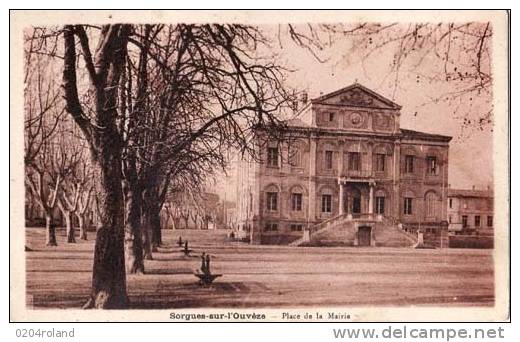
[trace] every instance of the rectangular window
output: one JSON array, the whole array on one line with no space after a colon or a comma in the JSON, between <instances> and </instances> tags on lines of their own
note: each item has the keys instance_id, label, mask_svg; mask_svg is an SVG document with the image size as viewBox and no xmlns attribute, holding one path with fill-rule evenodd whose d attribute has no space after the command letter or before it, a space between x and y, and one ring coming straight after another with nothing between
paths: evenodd
<instances>
[{"instance_id":1,"label":"rectangular window","mask_svg":"<svg viewBox=\"0 0 520 342\"><path fill-rule=\"evenodd\" d=\"M380 172L384 172L385 170L385 165L386 155L384 154L376 154L376 171Z\"/></svg>"},{"instance_id":2,"label":"rectangular window","mask_svg":"<svg viewBox=\"0 0 520 342\"><path fill-rule=\"evenodd\" d=\"M492 227L493 225L493 216L487 216L487 225L488 227Z\"/></svg>"},{"instance_id":3,"label":"rectangular window","mask_svg":"<svg viewBox=\"0 0 520 342\"><path fill-rule=\"evenodd\" d=\"M270 222L266 223L264 227L264 231L278 231L278 225L277 223L273 223Z\"/></svg>"},{"instance_id":4,"label":"rectangular window","mask_svg":"<svg viewBox=\"0 0 520 342\"><path fill-rule=\"evenodd\" d=\"M453 208L453 200L451 197L449 200L449 207L450 209Z\"/></svg>"},{"instance_id":5,"label":"rectangular window","mask_svg":"<svg viewBox=\"0 0 520 342\"><path fill-rule=\"evenodd\" d=\"M333 168L333 151L325 151L325 168L329 170Z\"/></svg>"},{"instance_id":6,"label":"rectangular window","mask_svg":"<svg viewBox=\"0 0 520 342\"><path fill-rule=\"evenodd\" d=\"M478 215L476 215L474 219L475 227L480 227L481 223L481 217Z\"/></svg>"},{"instance_id":7,"label":"rectangular window","mask_svg":"<svg viewBox=\"0 0 520 342\"><path fill-rule=\"evenodd\" d=\"M405 173L413 173L414 171L414 161L415 157L412 155L406 155L405 158Z\"/></svg>"},{"instance_id":8,"label":"rectangular window","mask_svg":"<svg viewBox=\"0 0 520 342\"><path fill-rule=\"evenodd\" d=\"M427 174L434 175L438 174L437 173L437 158L434 156L427 156Z\"/></svg>"},{"instance_id":9,"label":"rectangular window","mask_svg":"<svg viewBox=\"0 0 520 342\"><path fill-rule=\"evenodd\" d=\"M292 193L291 196L291 207L293 211L302 211L302 194L300 193Z\"/></svg>"},{"instance_id":10,"label":"rectangular window","mask_svg":"<svg viewBox=\"0 0 520 342\"><path fill-rule=\"evenodd\" d=\"M323 213L331 213L332 211L332 195L328 194L324 194L326 195L322 195L322 199L321 208Z\"/></svg>"},{"instance_id":11,"label":"rectangular window","mask_svg":"<svg viewBox=\"0 0 520 342\"><path fill-rule=\"evenodd\" d=\"M407 215L411 215L412 213L412 203L413 199L408 197L405 197L404 200L404 214Z\"/></svg>"},{"instance_id":12,"label":"rectangular window","mask_svg":"<svg viewBox=\"0 0 520 342\"><path fill-rule=\"evenodd\" d=\"M270 211L277 211L277 193L275 192L268 192L266 198L267 196L267 210Z\"/></svg>"},{"instance_id":13,"label":"rectangular window","mask_svg":"<svg viewBox=\"0 0 520 342\"><path fill-rule=\"evenodd\" d=\"M268 166L273 167L278 167L278 148L276 147L269 147L268 149L267 162Z\"/></svg>"},{"instance_id":14,"label":"rectangular window","mask_svg":"<svg viewBox=\"0 0 520 342\"><path fill-rule=\"evenodd\" d=\"M291 224L290 229L291 227L291 231L302 231L303 229L303 225L301 224Z\"/></svg>"},{"instance_id":15,"label":"rectangular window","mask_svg":"<svg viewBox=\"0 0 520 342\"><path fill-rule=\"evenodd\" d=\"M330 122L334 121L334 113L330 112L329 114L328 112L328 121Z\"/></svg>"},{"instance_id":16,"label":"rectangular window","mask_svg":"<svg viewBox=\"0 0 520 342\"><path fill-rule=\"evenodd\" d=\"M348 155L348 169L352 171L359 171L361 168L361 157L359 152L349 152Z\"/></svg>"},{"instance_id":17,"label":"rectangular window","mask_svg":"<svg viewBox=\"0 0 520 342\"><path fill-rule=\"evenodd\" d=\"M379 214L384 214L385 210L385 197L376 197L376 213Z\"/></svg>"},{"instance_id":18,"label":"rectangular window","mask_svg":"<svg viewBox=\"0 0 520 342\"><path fill-rule=\"evenodd\" d=\"M452 217L453 216L449 215L448 220L449 223L452 223Z\"/></svg>"},{"instance_id":19,"label":"rectangular window","mask_svg":"<svg viewBox=\"0 0 520 342\"><path fill-rule=\"evenodd\" d=\"M467 228L468 226L468 217L467 215L463 215L462 218L462 224L463 228Z\"/></svg>"}]
</instances>

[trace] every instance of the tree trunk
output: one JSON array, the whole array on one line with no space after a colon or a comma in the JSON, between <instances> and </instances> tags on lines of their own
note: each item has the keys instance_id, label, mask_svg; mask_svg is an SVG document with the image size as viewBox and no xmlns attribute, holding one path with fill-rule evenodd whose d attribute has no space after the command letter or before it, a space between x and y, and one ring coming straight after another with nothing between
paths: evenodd
<instances>
[{"instance_id":1,"label":"tree trunk","mask_svg":"<svg viewBox=\"0 0 520 342\"><path fill-rule=\"evenodd\" d=\"M147 199L146 190L143 193L142 211L141 212L142 215L141 220L141 229L143 245L143 256L145 260L153 260L152 249L150 234L150 218Z\"/></svg>"},{"instance_id":2,"label":"tree trunk","mask_svg":"<svg viewBox=\"0 0 520 342\"><path fill-rule=\"evenodd\" d=\"M93 59L88 44L88 39L83 27L66 25L63 30L64 52L63 86L66 108L80 128L89 144L93 165L95 170L97 206L99 213L99 228L96 234L94 255L91 296L83 308L117 309L124 308L129 304L126 292L126 280L124 246L124 220L121 161L123 138L116 125L119 115L117 108L117 95L120 78L127 53L126 49L131 26L117 24L102 26ZM90 81L90 91L93 106L90 118L84 113L78 95L76 64L77 63L75 35L78 35Z\"/></svg>"},{"instance_id":3,"label":"tree trunk","mask_svg":"<svg viewBox=\"0 0 520 342\"><path fill-rule=\"evenodd\" d=\"M151 240L153 251L157 251L157 247L162 246L162 236L161 227L160 212L159 205L158 207L157 202L153 202L148 208L149 214L148 212L151 228Z\"/></svg>"},{"instance_id":4,"label":"tree trunk","mask_svg":"<svg viewBox=\"0 0 520 342\"><path fill-rule=\"evenodd\" d=\"M102 158L98 160L100 177L97 192L99 207L99 214L100 226L96 234L92 282L92 290L90 299L83 308L118 309L124 308L129 304L126 292L126 280L124 246L123 211L122 189L121 182L122 178L120 160L118 153L108 153L110 144L115 144L115 142L107 142Z\"/></svg>"},{"instance_id":5,"label":"tree trunk","mask_svg":"<svg viewBox=\"0 0 520 342\"><path fill-rule=\"evenodd\" d=\"M67 242L70 243L76 243L75 236L72 219L72 213L69 211L67 211L64 215L66 227Z\"/></svg>"},{"instance_id":6,"label":"tree trunk","mask_svg":"<svg viewBox=\"0 0 520 342\"><path fill-rule=\"evenodd\" d=\"M142 222L143 222L142 229L143 251L143 256L145 260L153 260L152 249L150 235L150 218L146 211L147 210L143 211L143 215Z\"/></svg>"},{"instance_id":7,"label":"tree trunk","mask_svg":"<svg viewBox=\"0 0 520 342\"><path fill-rule=\"evenodd\" d=\"M57 246L55 227L52 223L52 213L45 213L46 223L46 246Z\"/></svg>"},{"instance_id":8,"label":"tree trunk","mask_svg":"<svg viewBox=\"0 0 520 342\"><path fill-rule=\"evenodd\" d=\"M170 217L172 224L172 230L176 230L178 227L179 220L176 218L172 216L170 216Z\"/></svg>"},{"instance_id":9,"label":"tree trunk","mask_svg":"<svg viewBox=\"0 0 520 342\"><path fill-rule=\"evenodd\" d=\"M143 244L141 228L141 212L142 206L141 193L135 187L130 185L126 193L125 202L125 257L126 271L130 274L143 274L145 270L144 266L143 251Z\"/></svg>"},{"instance_id":10,"label":"tree trunk","mask_svg":"<svg viewBox=\"0 0 520 342\"><path fill-rule=\"evenodd\" d=\"M151 182L148 182L148 188L144 189L143 194L143 206L142 211L143 227L142 225L143 232L144 258L147 260L152 260L153 258L152 252L157 252L157 245L152 245L154 231L152 230L156 220L154 213L156 205L156 199L153 193L153 185L151 185ZM159 230L160 228L160 220L159 222Z\"/></svg>"},{"instance_id":11,"label":"tree trunk","mask_svg":"<svg viewBox=\"0 0 520 342\"><path fill-rule=\"evenodd\" d=\"M78 214L76 214L78 221L79 233L81 241L82 240L87 240L87 234L85 224L85 220L84 215Z\"/></svg>"}]
</instances>

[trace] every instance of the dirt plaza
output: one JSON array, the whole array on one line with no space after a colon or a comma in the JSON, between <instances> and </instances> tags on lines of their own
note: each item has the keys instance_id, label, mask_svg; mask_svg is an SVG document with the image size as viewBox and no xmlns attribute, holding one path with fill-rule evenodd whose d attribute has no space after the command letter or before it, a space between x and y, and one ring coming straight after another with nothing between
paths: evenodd
<instances>
[{"instance_id":1,"label":"dirt plaza","mask_svg":"<svg viewBox=\"0 0 520 342\"><path fill-rule=\"evenodd\" d=\"M494 306L493 250L461 249L442 249L416 250L409 248L351 247L323 248L313 247L261 246L229 241L224 231L178 230L163 230L163 245L154 255L154 260L146 261L146 275L127 275L127 285L132 309L213 308L255 308L359 306ZM80 308L90 292L94 241L94 233L90 232L88 241L77 240L77 244L67 244L64 231L58 230L58 247L45 247L45 228L26 228L26 235L26 281L27 304L29 308ZM200 287L193 272L200 267L200 255L203 251L212 255L212 272L223 274L212 286ZM192 254L186 257L177 245L179 236L188 241Z\"/></svg>"}]
</instances>

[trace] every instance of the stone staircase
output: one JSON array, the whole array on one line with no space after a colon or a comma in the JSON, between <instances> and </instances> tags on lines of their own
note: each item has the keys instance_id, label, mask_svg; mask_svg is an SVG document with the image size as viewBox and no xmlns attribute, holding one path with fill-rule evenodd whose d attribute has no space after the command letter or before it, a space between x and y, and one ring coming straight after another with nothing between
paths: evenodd
<instances>
[{"instance_id":1,"label":"stone staircase","mask_svg":"<svg viewBox=\"0 0 520 342\"><path fill-rule=\"evenodd\" d=\"M338 215L338 216L328 219L311 227L306 233L305 230L302 237L290 243L289 246L298 246L302 244L310 241L316 234L320 234L324 232L328 231L347 221L347 215Z\"/></svg>"},{"instance_id":2,"label":"stone staircase","mask_svg":"<svg viewBox=\"0 0 520 342\"><path fill-rule=\"evenodd\" d=\"M412 247L417 241L417 237L413 234L398 228L394 219L373 214L364 214L353 217L350 215L344 214L324 221L315 225L300 238L290 243L289 246L299 246L303 244L307 244L315 246L351 246L355 243L357 230L356 224L368 223L374 228L374 237L376 246L394 247Z\"/></svg>"},{"instance_id":3,"label":"stone staircase","mask_svg":"<svg viewBox=\"0 0 520 342\"><path fill-rule=\"evenodd\" d=\"M416 237L403 231L392 225L376 225L375 233L376 246L393 247L410 247L414 246L417 241Z\"/></svg>"},{"instance_id":4,"label":"stone staircase","mask_svg":"<svg viewBox=\"0 0 520 342\"><path fill-rule=\"evenodd\" d=\"M314 246L353 246L356 238L356 232L355 223L351 221L347 221L333 227L325 229L318 231L311 235L310 244Z\"/></svg>"},{"instance_id":5,"label":"stone staircase","mask_svg":"<svg viewBox=\"0 0 520 342\"><path fill-rule=\"evenodd\" d=\"M313 243L319 245L321 244L326 245L352 245L355 238L354 218L347 214L342 214L321 222L311 227L308 232L308 236L303 236L289 244L291 246L299 246L305 243Z\"/></svg>"}]
</instances>

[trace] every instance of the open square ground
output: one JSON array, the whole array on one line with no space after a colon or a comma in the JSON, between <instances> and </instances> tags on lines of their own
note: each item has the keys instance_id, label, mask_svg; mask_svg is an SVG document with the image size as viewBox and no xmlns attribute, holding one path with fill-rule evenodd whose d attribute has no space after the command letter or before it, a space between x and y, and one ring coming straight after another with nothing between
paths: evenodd
<instances>
[{"instance_id":1,"label":"open square ground","mask_svg":"<svg viewBox=\"0 0 520 342\"><path fill-rule=\"evenodd\" d=\"M461 249L443 249L417 250L406 248L351 247L332 248L271 246L258 246L228 241L224 231L176 230L163 230L164 245L154 255L154 260L146 261L146 275L127 275L127 285L132 309L153 309L206 307L277 308L281 307L386 306L447 306L494 306L494 278L492 250ZM58 230L58 247L45 247L45 230L41 228L26 228L26 244L32 251L26 252L26 289L29 308L80 308L89 296L93 257L94 233L90 233L89 240L71 244L66 243L64 231ZM212 255L212 272L224 274L211 287L200 287L193 272L200 267L200 255L203 251ZM184 256L176 243L179 236L188 241L193 253L190 257Z\"/></svg>"}]
</instances>

